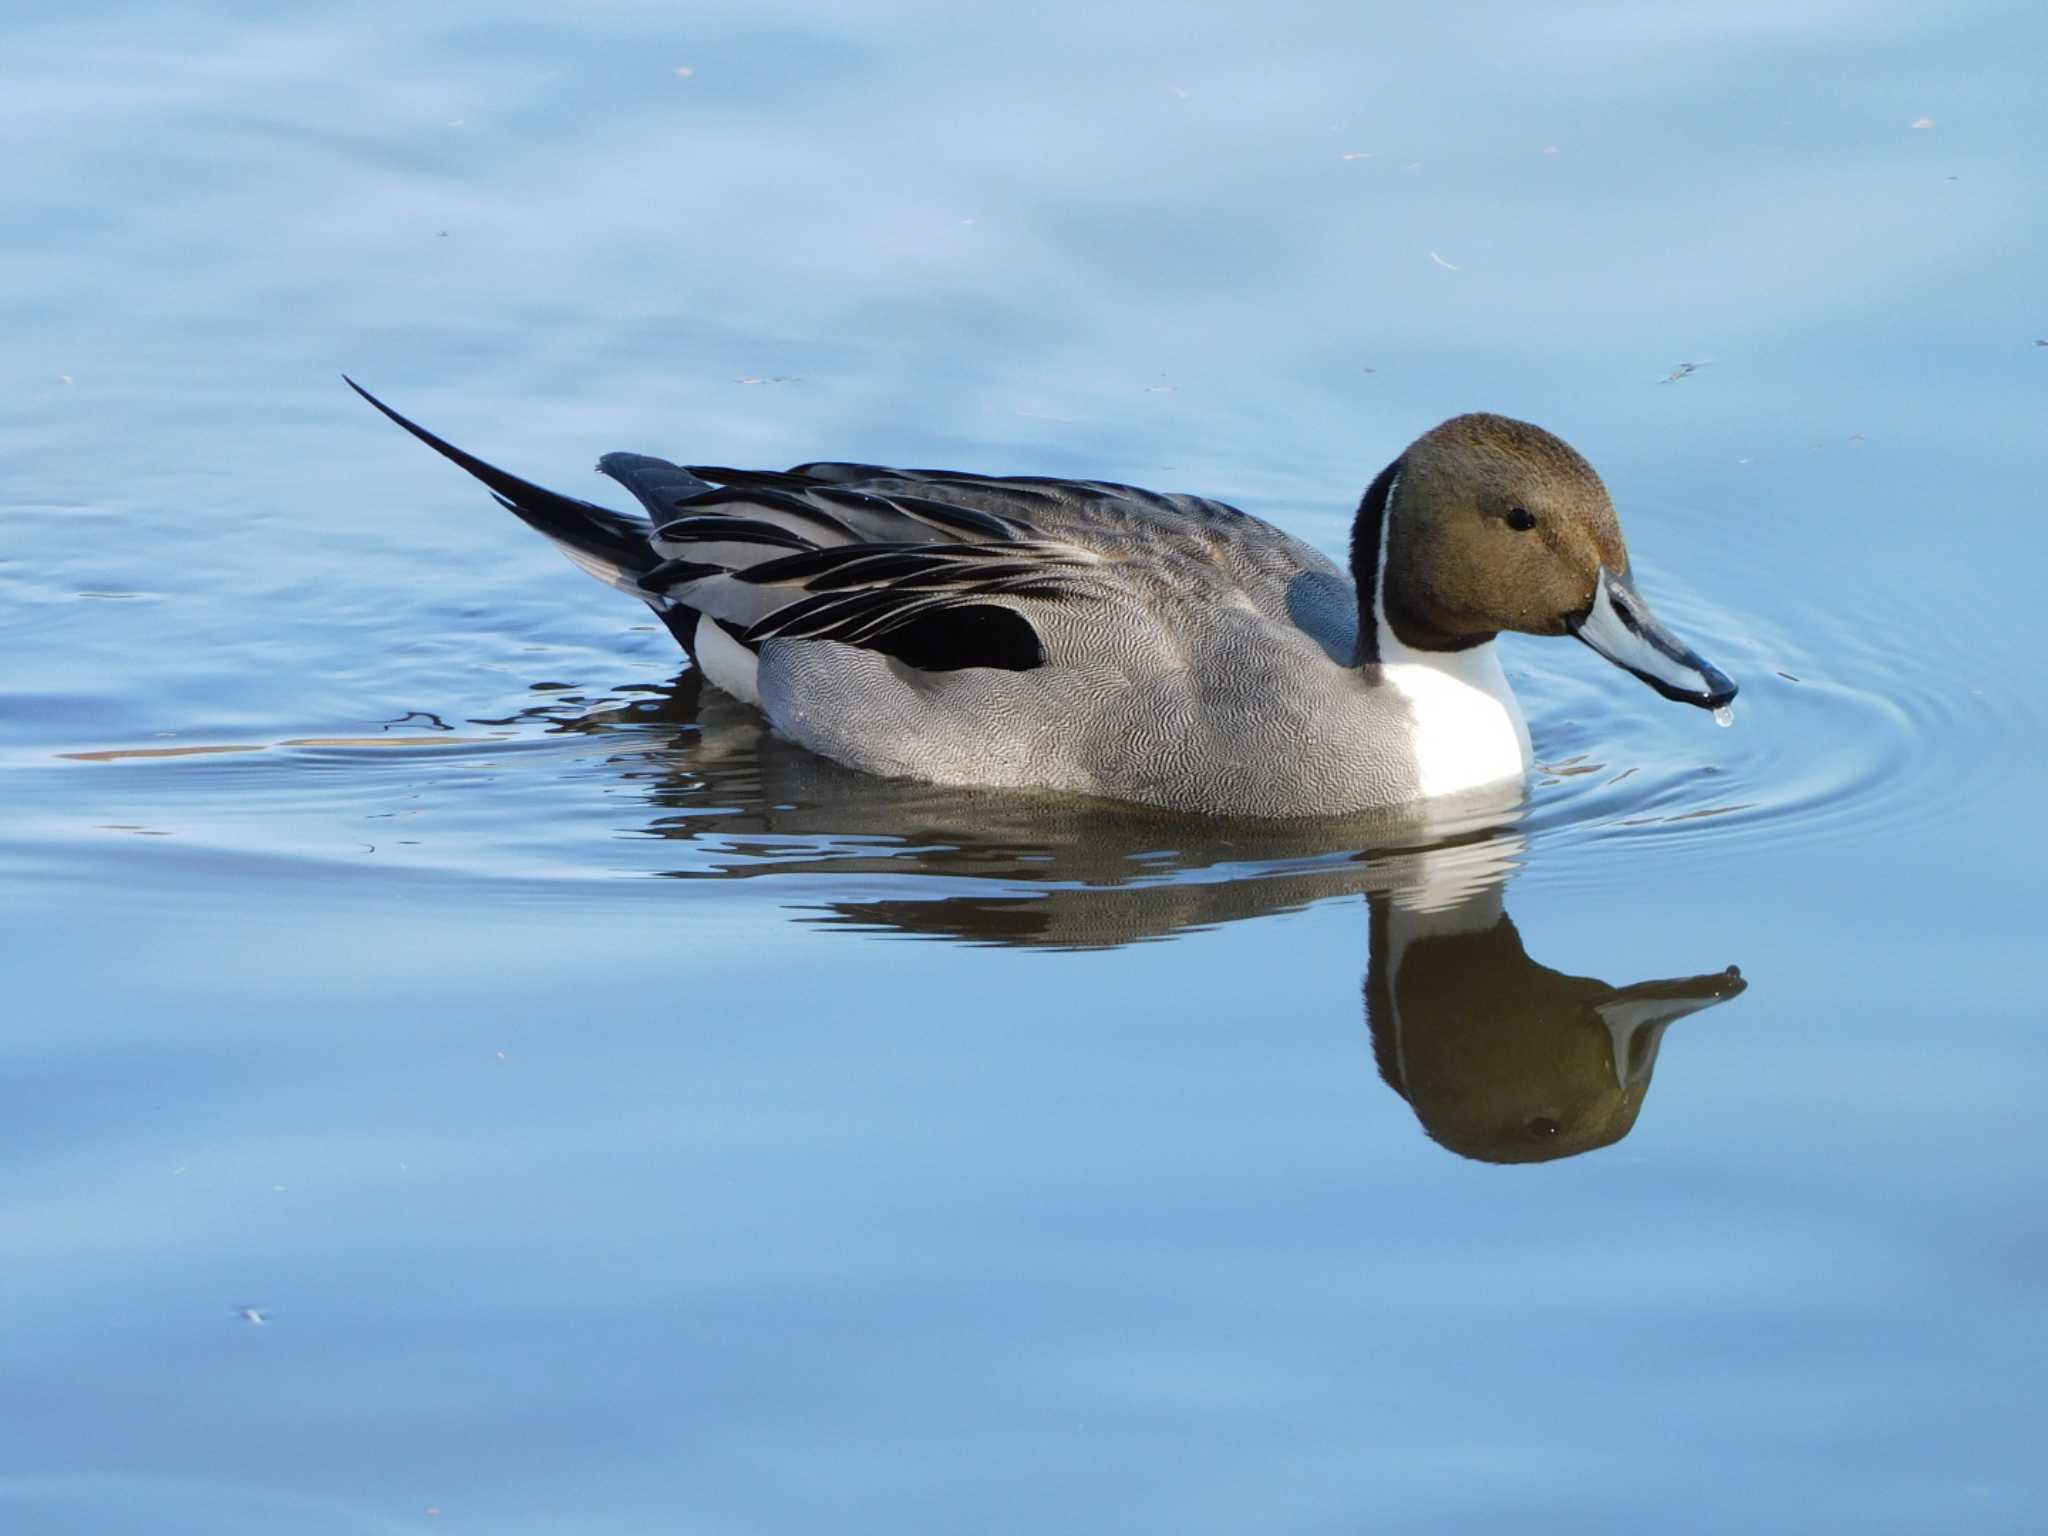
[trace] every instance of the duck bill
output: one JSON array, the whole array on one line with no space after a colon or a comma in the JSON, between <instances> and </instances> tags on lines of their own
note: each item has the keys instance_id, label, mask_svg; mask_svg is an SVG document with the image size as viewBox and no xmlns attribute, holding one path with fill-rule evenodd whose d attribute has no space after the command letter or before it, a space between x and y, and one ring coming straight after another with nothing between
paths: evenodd
<instances>
[{"instance_id":1,"label":"duck bill","mask_svg":"<svg viewBox=\"0 0 2048 1536\"><path fill-rule=\"evenodd\" d=\"M1637 1081L1647 1081L1665 1028L1677 1020L1728 1000L1746 991L1747 984L1734 965L1722 972L1687 978L1650 981L1615 989L1610 996L1594 1005L1594 1011L1610 1031L1613 1069L1618 1087L1625 1091Z\"/></svg>"},{"instance_id":2,"label":"duck bill","mask_svg":"<svg viewBox=\"0 0 2048 1536\"><path fill-rule=\"evenodd\" d=\"M1593 650L1670 699L1708 709L1718 709L1736 697L1737 685L1664 627L1633 588L1627 575L1602 567L1591 608L1571 628L1571 632Z\"/></svg>"}]
</instances>

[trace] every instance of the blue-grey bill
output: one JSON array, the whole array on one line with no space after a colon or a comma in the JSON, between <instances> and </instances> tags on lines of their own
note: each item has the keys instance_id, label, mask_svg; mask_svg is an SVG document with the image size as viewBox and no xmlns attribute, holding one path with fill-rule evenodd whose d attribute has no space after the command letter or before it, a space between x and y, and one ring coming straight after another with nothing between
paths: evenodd
<instances>
[{"instance_id":1,"label":"blue-grey bill","mask_svg":"<svg viewBox=\"0 0 2048 1536\"><path fill-rule=\"evenodd\" d=\"M1709 709L1719 709L1737 696L1736 684L1666 629L1634 590L1627 576L1602 568L1591 608L1571 631L1592 649L1670 699Z\"/></svg>"}]
</instances>

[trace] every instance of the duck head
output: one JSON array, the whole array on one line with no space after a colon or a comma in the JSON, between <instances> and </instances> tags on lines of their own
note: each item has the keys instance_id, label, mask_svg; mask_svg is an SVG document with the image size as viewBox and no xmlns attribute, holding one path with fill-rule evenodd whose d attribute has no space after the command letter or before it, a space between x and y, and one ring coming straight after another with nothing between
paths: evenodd
<instances>
[{"instance_id":1,"label":"duck head","mask_svg":"<svg viewBox=\"0 0 2048 1536\"><path fill-rule=\"evenodd\" d=\"M1632 583L1628 552L1610 496L1591 464L1560 438L1528 423L1478 412L1453 418L1420 437L1372 483L1359 510L1351 551L1363 609L1369 602L1375 615L1396 644L1414 652L1451 652L1486 643L1502 631L1573 636L1669 698L1714 710L1734 699L1736 684L1676 637L1655 617Z\"/></svg>"}]
</instances>

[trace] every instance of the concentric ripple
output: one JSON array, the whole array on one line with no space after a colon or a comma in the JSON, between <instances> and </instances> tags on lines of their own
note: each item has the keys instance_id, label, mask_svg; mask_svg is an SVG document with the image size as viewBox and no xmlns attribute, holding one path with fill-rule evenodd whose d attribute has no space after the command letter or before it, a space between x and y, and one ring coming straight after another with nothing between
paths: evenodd
<instances>
[{"instance_id":1,"label":"concentric ripple","mask_svg":"<svg viewBox=\"0 0 2048 1536\"><path fill-rule=\"evenodd\" d=\"M2033 703L1971 683L1982 670L1940 649L1937 629L1900 620L1874 629L1842 615L1806 612L1799 641L1765 618L1681 596L1659 604L1677 627L1741 682L1732 729L1718 729L1704 712L1670 707L1584 654L1549 645L1521 645L1509 668L1529 714L1539 759L1526 825L1542 845L1625 842L1690 857L1726 857L1761 839L1801 845L1875 837L1955 816L1971 798L2007 789L2011 763L1995 745L2024 727Z\"/></svg>"}]
</instances>

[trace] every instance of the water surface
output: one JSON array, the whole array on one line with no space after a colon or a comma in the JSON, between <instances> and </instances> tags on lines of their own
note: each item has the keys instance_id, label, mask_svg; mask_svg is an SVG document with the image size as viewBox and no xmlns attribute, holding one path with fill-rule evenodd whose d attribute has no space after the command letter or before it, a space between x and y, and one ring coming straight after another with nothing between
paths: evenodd
<instances>
[{"instance_id":1,"label":"water surface","mask_svg":"<svg viewBox=\"0 0 2048 1536\"><path fill-rule=\"evenodd\" d=\"M181 11L95 3L19 22L0 70L0 315L0 895L8 930L0 1524L25 1532L2037 1529L2043 1500L2042 984L2034 950L2043 621L2033 569L2043 380L2040 15L2022 6L1469 7L1440 18L1286 4L1238 22L1066 6L970 19L941 6L603 6L571 23L460 5L295 18L214 2ZM832 456L1119 479L1221 496L1336 551L1361 486L1414 434L1456 410L1502 409L1561 431L1604 471L1659 612L1744 685L1733 730L1663 701L1575 645L1509 643L1542 766L1526 798L1430 824L1214 825L1073 802L864 781L778 741L692 676L650 616L600 589L341 388L344 368L464 446L577 495L610 448L750 465Z\"/></svg>"}]
</instances>

